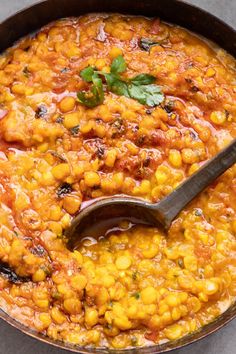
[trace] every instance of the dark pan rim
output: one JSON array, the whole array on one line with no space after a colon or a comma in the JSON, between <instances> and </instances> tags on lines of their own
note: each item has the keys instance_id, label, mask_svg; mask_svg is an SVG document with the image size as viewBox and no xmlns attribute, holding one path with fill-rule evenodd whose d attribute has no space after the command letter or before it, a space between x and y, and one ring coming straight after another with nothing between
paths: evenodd
<instances>
[{"instance_id":1,"label":"dark pan rim","mask_svg":"<svg viewBox=\"0 0 236 354\"><path fill-rule=\"evenodd\" d=\"M182 348L199 341L212 334L224 327L236 318L236 302L213 321L206 325L202 327L198 330L179 339L175 341L171 341L158 345L154 345L143 347L130 348L117 350L117 349L89 347L83 347L63 342L58 340L54 340L47 336L36 331L31 329L25 325L19 322L13 318L1 309L0 310L0 318L16 329L32 338L44 343L49 344L57 348L68 350L75 353L84 354L115 354L113 353L122 354L157 354L166 353L178 349Z\"/></svg>"},{"instance_id":2,"label":"dark pan rim","mask_svg":"<svg viewBox=\"0 0 236 354\"><path fill-rule=\"evenodd\" d=\"M225 39L219 38L215 39L209 38L213 35L210 33L209 37L206 35L202 35L199 33L197 28L190 29L194 34L200 35L204 38L210 41L226 51L230 54L236 59L236 28L230 25L225 22L220 18L204 9L201 8L196 5L186 2L186 0L171 0L175 6L178 6L184 8L188 11L192 11L199 15L202 15L203 20L205 17L208 21L215 22L219 28L226 32L235 38L234 42L231 42L230 46L227 46ZM37 13L37 10L40 10L42 6L47 4L49 2L56 1L54 0L38 0L35 4L26 6L10 15L0 22L0 27L5 26L9 31L11 21L18 17L19 15L23 15L30 11ZM106 10L103 12L110 13L121 13L129 15L137 15L136 10L120 11L114 11ZM17 37L17 38L12 40L10 44L7 48L1 49L1 43L0 46L0 54L6 49L10 46L14 45L19 39L26 36L31 33L27 33L22 36ZM185 23L184 25L170 21L172 24L188 29L188 27ZM53 19L45 23L46 24L56 21L54 16ZM189 24L194 21L191 18L188 22L184 21ZM38 28L35 28L35 32L45 25L43 25ZM85 12L84 14L93 12L91 11ZM147 17L153 17L153 15L147 15ZM56 19L64 17L62 16L56 17ZM148 0L144 0L147 2L148 4ZM94 12L97 13L96 9ZM183 22L183 19L180 20Z\"/></svg>"},{"instance_id":3,"label":"dark pan rim","mask_svg":"<svg viewBox=\"0 0 236 354\"><path fill-rule=\"evenodd\" d=\"M119 350L106 348L83 347L62 342L63 341L54 340L32 329L17 321L0 308L0 318L21 332L37 340L55 347L58 348L77 353L86 354L90 353L105 354L117 353L120 354L159 354L182 348L186 346L194 343L204 338L220 329L236 318L236 302L212 322L204 326L197 331L187 335L175 341L171 341L158 345L153 345L145 347L141 347L124 349ZM205 17L211 18L214 21L220 26L236 37L236 30L231 26L227 24L216 16L197 6L193 5L181 0L173 0L173 3L184 6L190 10L191 9ZM37 9L47 3L49 0L38 0L35 4L24 7L6 18L5 20L0 23L0 26L7 26L15 17L25 13L30 10L37 13ZM231 54L236 55L236 45L232 49ZM12 45L23 36L21 36L13 41ZM132 10L124 13L132 14ZM108 11L104 10L104 12L111 12L113 11ZM197 30L193 30L197 34ZM219 47L223 47L221 43Z\"/></svg>"}]
</instances>

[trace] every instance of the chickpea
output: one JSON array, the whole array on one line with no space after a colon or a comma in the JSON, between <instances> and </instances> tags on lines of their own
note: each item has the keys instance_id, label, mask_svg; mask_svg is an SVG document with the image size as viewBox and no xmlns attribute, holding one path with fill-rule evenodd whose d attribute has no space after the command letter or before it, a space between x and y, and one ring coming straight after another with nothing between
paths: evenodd
<instances>
[{"instance_id":1,"label":"chickpea","mask_svg":"<svg viewBox=\"0 0 236 354\"><path fill-rule=\"evenodd\" d=\"M98 312L94 309L87 308L85 312L85 322L88 327L92 327L96 325L98 322Z\"/></svg>"},{"instance_id":2,"label":"chickpea","mask_svg":"<svg viewBox=\"0 0 236 354\"><path fill-rule=\"evenodd\" d=\"M226 116L225 112L215 111L216 112L212 112L210 116L210 119L214 124L219 125L224 124L226 121Z\"/></svg>"},{"instance_id":3,"label":"chickpea","mask_svg":"<svg viewBox=\"0 0 236 354\"><path fill-rule=\"evenodd\" d=\"M74 315L72 314L77 314L81 312L82 305L81 304L80 300L76 298L67 298L69 299L65 299L63 304L64 308L68 313Z\"/></svg>"},{"instance_id":4,"label":"chickpea","mask_svg":"<svg viewBox=\"0 0 236 354\"><path fill-rule=\"evenodd\" d=\"M181 338L182 332L183 330L181 326L177 324L175 324L170 326L165 330L165 334L167 338L171 340L175 340L179 338L180 336Z\"/></svg>"},{"instance_id":5,"label":"chickpea","mask_svg":"<svg viewBox=\"0 0 236 354\"><path fill-rule=\"evenodd\" d=\"M113 59L117 57L117 56L122 55L122 50L118 47L112 47L109 53L109 54L112 60Z\"/></svg>"},{"instance_id":6,"label":"chickpea","mask_svg":"<svg viewBox=\"0 0 236 354\"><path fill-rule=\"evenodd\" d=\"M46 313L41 313L39 316L39 318L42 324L42 328L40 329L45 329L49 327L52 321L51 322L51 318L50 314Z\"/></svg>"},{"instance_id":7,"label":"chickpea","mask_svg":"<svg viewBox=\"0 0 236 354\"><path fill-rule=\"evenodd\" d=\"M198 161L198 158L194 151L190 148L186 148L182 150L182 159L184 163L188 164L192 164Z\"/></svg>"},{"instance_id":8,"label":"chickpea","mask_svg":"<svg viewBox=\"0 0 236 354\"><path fill-rule=\"evenodd\" d=\"M68 96L64 98L63 98L59 105L61 112L66 113L73 110L75 107L75 102L76 102L74 98L75 97ZM68 116L67 117L68 119Z\"/></svg>"},{"instance_id":9,"label":"chickpea","mask_svg":"<svg viewBox=\"0 0 236 354\"><path fill-rule=\"evenodd\" d=\"M59 180L63 180L68 176L70 175L70 168L69 164L65 163L62 163L58 165L54 167L53 167L51 171L53 176L57 179Z\"/></svg>"},{"instance_id":10,"label":"chickpea","mask_svg":"<svg viewBox=\"0 0 236 354\"><path fill-rule=\"evenodd\" d=\"M169 160L172 166L178 168L182 166L182 160L181 153L177 150L170 150L169 155Z\"/></svg>"},{"instance_id":11,"label":"chickpea","mask_svg":"<svg viewBox=\"0 0 236 354\"><path fill-rule=\"evenodd\" d=\"M148 287L144 289L141 292L141 298L144 304L148 305L149 304L155 303L157 299L157 292L155 288L151 287Z\"/></svg>"},{"instance_id":12,"label":"chickpea","mask_svg":"<svg viewBox=\"0 0 236 354\"><path fill-rule=\"evenodd\" d=\"M51 316L55 323L60 324L64 323L66 321L66 317L57 307L53 307L51 311Z\"/></svg>"},{"instance_id":13,"label":"chickpea","mask_svg":"<svg viewBox=\"0 0 236 354\"><path fill-rule=\"evenodd\" d=\"M45 270L39 269L34 273L32 278L34 282L40 282L45 280L46 278L46 273L43 271Z\"/></svg>"},{"instance_id":14,"label":"chickpea","mask_svg":"<svg viewBox=\"0 0 236 354\"><path fill-rule=\"evenodd\" d=\"M84 177L85 184L89 187L99 186L100 184L100 177L98 173L93 171L89 171L91 172L85 172Z\"/></svg>"},{"instance_id":15,"label":"chickpea","mask_svg":"<svg viewBox=\"0 0 236 354\"><path fill-rule=\"evenodd\" d=\"M67 113L64 115L63 124L66 127L64 128L70 129L78 125L79 125L81 117L81 116L80 112L74 112L70 113Z\"/></svg>"},{"instance_id":16,"label":"chickpea","mask_svg":"<svg viewBox=\"0 0 236 354\"><path fill-rule=\"evenodd\" d=\"M120 270L124 270L129 268L130 267L132 262L130 257L125 256L121 256L117 258L115 263L117 268Z\"/></svg>"}]
</instances>

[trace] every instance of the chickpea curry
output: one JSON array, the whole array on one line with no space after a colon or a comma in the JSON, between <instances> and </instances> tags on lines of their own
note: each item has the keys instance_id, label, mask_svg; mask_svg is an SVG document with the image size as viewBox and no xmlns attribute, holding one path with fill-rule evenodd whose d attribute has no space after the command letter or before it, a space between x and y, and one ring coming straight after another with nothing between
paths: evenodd
<instances>
[{"instance_id":1,"label":"chickpea curry","mask_svg":"<svg viewBox=\"0 0 236 354\"><path fill-rule=\"evenodd\" d=\"M173 223L168 232L149 227L122 225L122 229L97 240L86 238L75 251L68 251L64 230L69 226L74 215L90 200L116 194L126 194L156 202L168 194L209 159L236 137L236 89L235 60L219 48L181 28L163 23L158 19L117 15L91 14L82 17L63 19L45 27L31 37L25 38L0 56L0 305L2 309L23 324L54 339L84 346L123 348L152 345L178 339L199 329L216 318L234 302L236 295L236 165L229 169L186 208Z\"/></svg>"}]
</instances>

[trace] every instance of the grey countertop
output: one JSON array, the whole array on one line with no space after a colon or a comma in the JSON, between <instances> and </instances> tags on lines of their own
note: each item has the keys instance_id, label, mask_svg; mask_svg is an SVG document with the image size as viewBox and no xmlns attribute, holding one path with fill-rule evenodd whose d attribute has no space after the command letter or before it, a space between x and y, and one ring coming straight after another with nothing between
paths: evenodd
<instances>
[{"instance_id":1,"label":"grey countertop","mask_svg":"<svg viewBox=\"0 0 236 354\"><path fill-rule=\"evenodd\" d=\"M63 354L67 352L38 342L34 340L14 329L0 320L0 354ZM236 354L236 319L225 327L209 337L204 339L199 342L177 351L173 352L173 354ZM199 6L221 18L235 28L236 28L236 0L189 0L188 2ZM38 0L0 0L0 21L12 14L16 11L24 7L38 2Z\"/></svg>"}]
</instances>

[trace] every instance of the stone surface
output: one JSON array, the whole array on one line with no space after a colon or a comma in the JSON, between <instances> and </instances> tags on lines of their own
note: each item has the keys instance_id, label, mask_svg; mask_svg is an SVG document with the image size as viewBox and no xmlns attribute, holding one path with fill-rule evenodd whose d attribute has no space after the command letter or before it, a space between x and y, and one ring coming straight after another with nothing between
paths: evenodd
<instances>
[{"instance_id":1,"label":"stone surface","mask_svg":"<svg viewBox=\"0 0 236 354\"><path fill-rule=\"evenodd\" d=\"M67 352L39 342L25 335L14 329L0 320L0 354L62 354ZM199 342L174 352L172 354L236 354L236 319L225 327L209 337L204 339ZM236 0L188 0L189 3L195 4L213 13L236 28ZM0 0L0 21L12 14L18 10L27 6L38 2L38 0Z\"/></svg>"}]
</instances>

